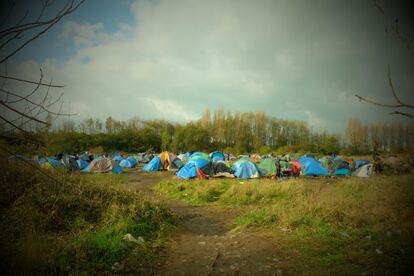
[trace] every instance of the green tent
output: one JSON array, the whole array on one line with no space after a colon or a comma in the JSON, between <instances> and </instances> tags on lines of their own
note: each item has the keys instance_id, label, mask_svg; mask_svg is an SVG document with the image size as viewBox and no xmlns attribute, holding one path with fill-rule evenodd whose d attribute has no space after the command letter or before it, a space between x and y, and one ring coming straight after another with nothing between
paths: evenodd
<instances>
[{"instance_id":1,"label":"green tent","mask_svg":"<svg viewBox=\"0 0 414 276\"><path fill-rule=\"evenodd\" d=\"M258 168L260 172L261 175L266 176L271 176L276 175L276 169L275 160L272 158L264 158L266 159L262 159L262 161L258 164Z\"/></svg>"}]
</instances>

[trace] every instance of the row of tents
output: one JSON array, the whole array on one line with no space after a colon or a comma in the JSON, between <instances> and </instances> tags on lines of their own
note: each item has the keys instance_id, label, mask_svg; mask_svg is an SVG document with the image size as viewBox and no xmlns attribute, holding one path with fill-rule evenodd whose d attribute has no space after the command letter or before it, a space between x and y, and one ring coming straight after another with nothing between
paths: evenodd
<instances>
[{"instance_id":1,"label":"row of tents","mask_svg":"<svg viewBox=\"0 0 414 276\"><path fill-rule=\"evenodd\" d=\"M290 156L286 156L282 158L274 158L270 156L261 157L257 155L245 156L241 156L237 159L230 155L223 154L223 152L217 151L208 154L203 152L185 153L177 155L166 151L156 155L141 153L134 155L127 155L123 153L116 153L110 157L107 155L101 155L93 156L86 153L78 156L62 156L39 158L37 160L37 164L44 168L58 168L62 167L68 171L79 171L89 173L101 173L108 172L121 173L127 168L134 168L140 163L147 164L141 169L144 171L156 171L165 170L176 171L176 176L183 179L198 178L205 178L209 176L217 177L221 176L243 178L252 178L278 176L278 177L289 176L331 176L350 175L366 177L371 175L373 171L373 165L366 160L356 160L355 164L351 164L342 158L337 156L335 157L327 156L317 159L311 155L304 155L295 160Z\"/></svg>"},{"instance_id":2,"label":"row of tents","mask_svg":"<svg viewBox=\"0 0 414 276\"><path fill-rule=\"evenodd\" d=\"M37 158L36 163L43 168L54 168L52 169L62 168L71 172L78 171L86 173L103 173L111 171L118 174L123 172L125 168L135 168L139 162L147 162L153 158L153 155L145 154L146 153L135 155L122 155L118 153L111 158L106 155L97 155L95 156L87 154L83 154L78 156L72 155L47 157Z\"/></svg>"},{"instance_id":3,"label":"row of tents","mask_svg":"<svg viewBox=\"0 0 414 276\"><path fill-rule=\"evenodd\" d=\"M210 154L201 152L189 153L176 156L169 152L163 152L151 160L148 164L143 167L143 171L176 170L176 176L183 179L198 178L204 178L207 176L224 176L242 178L254 178L274 176L297 176L301 175L308 176L338 176L351 175L363 177L367 177L371 175L373 171L373 165L366 160L357 160L354 167L348 162L340 157L324 157L318 160L313 156L309 155L305 155L296 160L277 159L270 157L262 158L258 161L254 162L250 157L246 156L242 157L233 163L231 168L226 161L225 155L221 152L214 152Z\"/></svg>"}]
</instances>

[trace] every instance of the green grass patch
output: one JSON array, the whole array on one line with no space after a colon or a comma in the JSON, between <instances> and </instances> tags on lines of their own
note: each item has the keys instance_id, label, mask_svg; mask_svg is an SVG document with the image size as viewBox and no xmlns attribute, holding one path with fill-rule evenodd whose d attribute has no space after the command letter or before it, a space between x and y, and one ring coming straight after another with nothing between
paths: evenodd
<instances>
[{"instance_id":1,"label":"green grass patch","mask_svg":"<svg viewBox=\"0 0 414 276\"><path fill-rule=\"evenodd\" d=\"M346 177L342 178L302 178L280 181L266 179L252 180L230 179L220 179L197 181L168 180L160 183L156 186L157 190L175 198L194 204L205 205L211 204L243 208L248 205L247 211L236 218L235 224L246 227L263 228L274 232L276 237L283 235L284 239L280 245L287 250L286 254L292 258L288 269L302 275L358 275L367 271L373 274L400 275L406 273L414 259L414 241L412 233L414 233L414 174L393 176L376 176L369 178Z\"/></svg>"},{"instance_id":2,"label":"green grass patch","mask_svg":"<svg viewBox=\"0 0 414 276\"><path fill-rule=\"evenodd\" d=\"M2 248L8 248L1 251L1 263L2 271L7 274L60 274L131 273L146 274L151 271L159 248L175 226L176 218L170 211L158 205L144 201L138 194L120 190L120 185L128 181L127 175L105 174L64 174L58 171L49 172L55 181L23 166L12 166L2 163L1 170L7 172L0 180L4 199L0 211L0 241ZM135 243L124 239L126 234L130 234L141 242ZM117 263L119 267L112 268Z\"/></svg>"}]
</instances>

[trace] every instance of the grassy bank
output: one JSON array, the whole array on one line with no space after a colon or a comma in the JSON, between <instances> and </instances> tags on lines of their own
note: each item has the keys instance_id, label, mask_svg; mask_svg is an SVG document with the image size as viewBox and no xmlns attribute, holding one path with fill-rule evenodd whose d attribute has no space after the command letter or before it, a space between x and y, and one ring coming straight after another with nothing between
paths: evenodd
<instances>
[{"instance_id":1,"label":"grassy bank","mask_svg":"<svg viewBox=\"0 0 414 276\"><path fill-rule=\"evenodd\" d=\"M367 272L378 274L402 274L408 271L409 264L414 261L414 240L412 235L414 228L414 175L404 175L402 176L377 176L369 178L301 178L279 182L272 180L229 180L187 181L173 180L161 182L155 189L178 199L194 204L204 205L215 204L247 210L235 220L235 224L244 227L251 227L275 232L275 238L280 238L280 245L291 258L286 269L297 273L310 275L332 273L344 275L352 275Z\"/></svg>"},{"instance_id":2,"label":"grassy bank","mask_svg":"<svg viewBox=\"0 0 414 276\"><path fill-rule=\"evenodd\" d=\"M157 254L157 250L168 234L174 228L176 217L166 209L142 200L139 194L122 191L119 186L127 181L127 175L102 174L94 175L67 174L56 172L50 174L55 180L50 179L18 163L11 166L2 161L1 196L1 231L1 261L2 271L7 274L68 274L118 272L122 274L130 272L141 274L151 273ZM137 239L131 242L125 239L126 233Z\"/></svg>"}]
</instances>

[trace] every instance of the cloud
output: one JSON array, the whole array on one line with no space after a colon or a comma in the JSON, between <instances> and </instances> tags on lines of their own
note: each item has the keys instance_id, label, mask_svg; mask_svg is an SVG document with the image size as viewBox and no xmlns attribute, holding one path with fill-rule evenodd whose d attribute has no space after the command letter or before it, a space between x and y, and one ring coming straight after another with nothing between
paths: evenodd
<instances>
[{"instance_id":1,"label":"cloud","mask_svg":"<svg viewBox=\"0 0 414 276\"><path fill-rule=\"evenodd\" d=\"M277 1L160 1L134 1L129 8L135 19L135 23L130 25L123 24L118 26L118 31L110 33L106 31L104 22L84 23L70 21L65 23L60 37L72 42L76 54L67 60L47 59L40 65L56 82L64 84L65 99L81 118L89 115L103 118L110 116L120 119L126 119L136 116L146 119L153 118L165 118L181 122L196 119L205 108L225 107L232 110L245 111L262 110L272 116L305 121L314 126L341 132L349 116L360 117L368 122L387 117L386 112L380 109L355 103L353 95L358 92L371 97L385 98L388 94L384 68L389 61L397 65L395 76L401 79L404 88L409 79L401 77L413 74L413 66L405 63L404 54L395 54L398 45L383 32L383 23L376 16L376 11L368 4L357 1L337 7L335 3L319 2L315 5L307 2ZM19 73L30 75L37 69L31 60L18 65Z\"/></svg>"},{"instance_id":2,"label":"cloud","mask_svg":"<svg viewBox=\"0 0 414 276\"><path fill-rule=\"evenodd\" d=\"M91 23L80 23L72 21L68 21L64 23L61 34L64 39L72 39L75 46L78 47L89 47L105 41L110 39L109 35L104 32L104 27L103 23L89 24Z\"/></svg>"}]
</instances>

